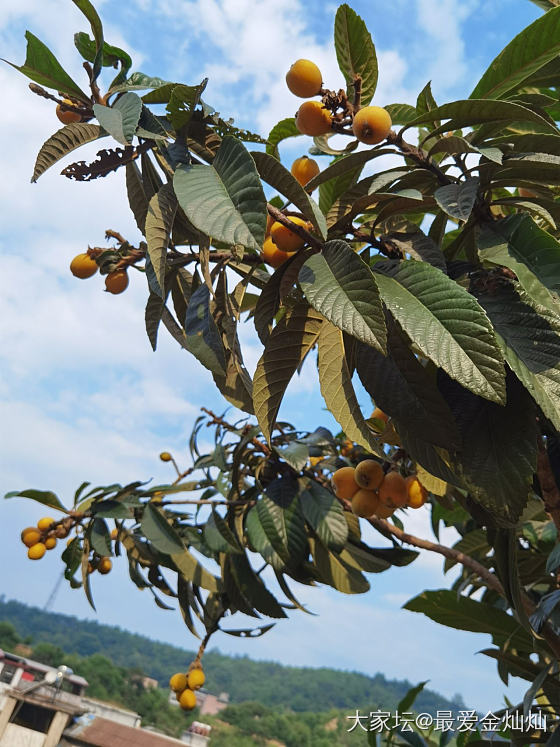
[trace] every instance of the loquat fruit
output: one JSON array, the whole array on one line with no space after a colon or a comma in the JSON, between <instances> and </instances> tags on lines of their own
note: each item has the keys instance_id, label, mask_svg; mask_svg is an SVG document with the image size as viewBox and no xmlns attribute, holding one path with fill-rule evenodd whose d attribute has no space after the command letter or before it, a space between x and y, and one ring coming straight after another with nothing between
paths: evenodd
<instances>
[{"instance_id":1,"label":"loquat fruit","mask_svg":"<svg viewBox=\"0 0 560 747\"><path fill-rule=\"evenodd\" d=\"M98 269L97 263L86 253L81 253L74 257L70 264L70 269L73 275L81 279L85 279L94 275Z\"/></svg>"},{"instance_id":2,"label":"loquat fruit","mask_svg":"<svg viewBox=\"0 0 560 747\"><path fill-rule=\"evenodd\" d=\"M407 506L414 509L420 508L427 501L427 492L418 479L417 475L409 475L405 481L407 489Z\"/></svg>"},{"instance_id":3,"label":"loquat fruit","mask_svg":"<svg viewBox=\"0 0 560 747\"><path fill-rule=\"evenodd\" d=\"M37 526L39 530L44 531L48 530L55 522L55 521L56 520L51 517L43 517L37 522Z\"/></svg>"},{"instance_id":4,"label":"loquat fruit","mask_svg":"<svg viewBox=\"0 0 560 747\"><path fill-rule=\"evenodd\" d=\"M377 106L368 106L359 110L354 116L352 127L353 132L356 138L361 142L368 144L375 144L379 143L385 139L391 130L392 122L391 118L387 110Z\"/></svg>"},{"instance_id":5,"label":"loquat fruit","mask_svg":"<svg viewBox=\"0 0 560 747\"><path fill-rule=\"evenodd\" d=\"M313 159L306 156L302 156L294 161L291 167L291 173L300 184L304 186L321 171L320 170L318 163Z\"/></svg>"},{"instance_id":6,"label":"loquat fruit","mask_svg":"<svg viewBox=\"0 0 560 747\"><path fill-rule=\"evenodd\" d=\"M62 108L60 104L57 104L56 111L56 115L59 120L65 125L82 121L82 115L77 111L72 111ZM69 107L75 108L75 104L70 100L65 98L62 102Z\"/></svg>"},{"instance_id":7,"label":"loquat fruit","mask_svg":"<svg viewBox=\"0 0 560 747\"><path fill-rule=\"evenodd\" d=\"M40 541L41 535L40 530L35 527L26 527L21 533L21 540L28 548L34 545Z\"/></svg>"},{"instance_id":8,"label":"loquat fruit","mask_svg":"<svg viewBox=\"0 0 560 747\"><path fill-rule=\"evenodd\" d=\"M326 134L331 131L331 125L332 121L331 112L324 107L321 101L310 100L303 103L299 108L296 115L296 126L300 133L312 136L318 136Z\"/></svg>"},{"instance_id":9,"label":"loquat fruit","mask_svg":"<svg viewBox=\"0 0 560 747\"><path fill-rule=\"evenodd\" d=\"M357 516L364 518L372 516L377 510L379 503L379 498L376 492L372 490L367 490L361 487L353 496L351 500L351 505L353 513Z\"/></svg>"},{"instance_id":10,"label":"loquat fruit","mask_svg":"<svg viewBox=\"0 0 560 747\"><path fill-rule=\"evenodd\" d=\"M389 518L393 514L395 509L391 507L385 505L380 502L375 512L376 516L380 518L385 519Z\"/></svg>"},{"instance_id":11,"label":"loquat fruit","mask_svg":"<svg viewBox=\"0 0 560 747\"><path fill-rule=\"evenodd\" d=\"M50 550L55 548L57 544L57 539L53 536L49 537L47 537L44 543L47 550Z\"/></svg>"},{"instance_id":12,"label":"loquat fruit","mask_svg":"<svg viewBox=\"0 0 560 747\"><path fill-rule=\"evenodd\" d=\"M355 470L354 478L357 484L362 488L369 490L377 490L383 481L384 477L384 472L380 463L372 459L365 459L358 464Z\"/></svg>"},{"instance_id":13,"label":"loquat fruit","mask_svg":"<svg viewBox=\"0 0 560 747\"><path fill-rule=\"evenodd\" d=\"M111 532L111 540L116 540L118 537L118 530L117 528L113 528Z\"/></svg>"},{"instance_id":14,"label":"loquat fruit","mask_svg":"<svg viewBox=\"0 0 560 747\"><path fill-rule=\"evenodd\" d=\"M172 456L169 452L165 451L160 453L159 457L161 461L165 462L169 462L172 460Z\"/></svg>"},{"instance_id":15,"label":"loquat fruit","mask_svg":"<svg viewBox=\"0 0 560 747\"><path fill-rule=\"evenodd\" d=\"M271 228L270 235L271 240L280 251L287 253L293 253L303 247L305 243L305 239L300 236L282 223L278 222L274 222ZM306 220L296 217L290 217L289 220L296 225L306 229L310 226Z\"/></svg>"},{"instance_id":16,"label":"loquat fruit","mask_svg":"<svg viewBox=\"0 0 560 747\"><path fill-rule=\"evenodd\" d=\"M280 250L269 235L265 240L263 245L262 256L263 261L276 269L282 265L290 256L287 252Z\"/></svg>"},{"instance_id":17,"label":"loquat fruit","mask_svg":"<svg viewBox=\"0 0 560 747\"><path fill-rule=\"evenodd\" d=\"M44 543L38 542L28 548L28 558L34 560L41 559L45 554L47 549Z\"/></svg>"},{"instance_id":18,"label":"loquat fruit","mask_svg":"<svg viewBox=\"0 0 560 747\"><path fill-rule=\"evenodd\" d=\"M318 95L322 87L322 75L317 65L311 61L306 59L300 59L292 64L286 76L286 82L289 90L295 95L302 98L309 98L313 96Z\"/></svg>"},{"instance_id":19,"label":"loquat fruit","mask_svg":"<svg viewBox=\"0 0 560 747\"><path fill-rule=\"evenodd\" d=\"M100 574L105 575L111 571L112 567L112 560L108 557L105 556L100 559L97 569Z\"/></svg>"},{"instance_id":20,"label":"loquat fruit","mask_svg":"<svg viewBox=\"0 0 560 747\"><path fill-rule=\"evenodd\" d=\"M190 671L187 676L187 685L190 690L197 690L204 684L205 680L205 676L202 668L195 668Z\"/></svg>"},{"instance_id":21,"label":"loquat fruit","mask_svg":"<svg viewBox=\"0 0 560 747\"><path fill-rule=\"evenodd\" d=\"M176 673L171 676L169 683L169 687L176 692L180 693L187 688L187 675L184 673Z\"/></svg>"},{"instance_id":22,"label":"loquat fruit","mask_svg":"<svg viewBox=\"0 0 560 747\"><path fill-rule=\"evenodd\" d=\"M107 274L105 281L106 290L113 294L120 294L127 288L129 281L128 275L126 270L118 270Z\"/></svg>"},{"instance_id":23,"label":"loquat fruit","mask_svg":"<svg viewBox=\"0 0 560 747\"><path fill-rule=\"evenodd\" d=\"M354 478L354 468L350 466L343 467L335 471L331 479L335 494L340 498L350 500L359 489L359 487Z\"/></svg>"},{"instance_id":24,"label":"loquat fruit","mask_svg":"<svg viewBox=\"0 0 560 747\"><path fill-rule=\"evenodd\" d=\"M380 502L386 506L393 509L404 506L408 500L407 487L404 478L397 472L393 471L386 474L385 477L378 490Z\"/></svg>"},{"instance_id":25,"label":"loquat fruit","mask_svg":"<svg viewBox=\"0 0 560 747\"><path fill-rule=\"evenodd\" d=\"M180 707L184 710L191 710L195 708L196 704L196 697L195 693L191 690L187 688L180 695L178 700Z\"/></svg>"}]
</instances>

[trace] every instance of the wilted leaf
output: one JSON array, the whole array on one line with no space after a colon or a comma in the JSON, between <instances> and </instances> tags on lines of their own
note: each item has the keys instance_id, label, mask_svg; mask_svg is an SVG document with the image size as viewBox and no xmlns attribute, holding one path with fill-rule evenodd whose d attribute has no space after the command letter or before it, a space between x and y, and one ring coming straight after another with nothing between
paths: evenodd
<instances>
[{"instance_id":1,"label":"wilted leaf","mask_svg":"<svg viewBox=\"0 0 560 747\"><path fill-rule=\"evenodd\" d=\"M83 145L107 135L97 124L73 123L58 130L42 146L37 156L31 181L35 183L45 171L69 153Z\"/></svg>"}]
</instances>

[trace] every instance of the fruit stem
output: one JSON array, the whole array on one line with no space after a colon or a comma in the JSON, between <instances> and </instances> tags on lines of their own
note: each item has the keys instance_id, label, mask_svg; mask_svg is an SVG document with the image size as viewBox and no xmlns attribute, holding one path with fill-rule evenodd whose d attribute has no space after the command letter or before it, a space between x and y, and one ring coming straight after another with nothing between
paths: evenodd
<instances>
[{"instance_id":1,"label":"fruit stem","mask_svg":"<svg viewBox=\"0 0 560 747\"><path fill-rule=\"evenodd\" d=\"M101 103L101 97L100 90L97 84L93 75L93 69L89 62L84 62L83 66L88 76L90 87L92 94L92 98L93 102L97 103Z\"/></svg>"},{"instance_id":2,"label":"fruit stem","mask_svg":"<svg viewBox=\"0 0 560 747\"><path fill-rule=\"evenodd\" d=\"M355 75L353 84L354 90L354 97L352 105L354 115L361 107L362 81L361 76Z\"/></svg>"},{"instance_id":3,"label":"fruit stem","mask_svg":"<svg viewBox=\"0 0 560 747\"><path fill-rule=\"evenodd\" d=\"M409 158L419 165L420 167L430 171L435 174L441 184L446 185L454 183L454 180L447 176L428 156L424 150L403 140L401 132L397 133L391 130L387 137L386 142L397 147L405 157Z\"/></svg>"}]
</instances>

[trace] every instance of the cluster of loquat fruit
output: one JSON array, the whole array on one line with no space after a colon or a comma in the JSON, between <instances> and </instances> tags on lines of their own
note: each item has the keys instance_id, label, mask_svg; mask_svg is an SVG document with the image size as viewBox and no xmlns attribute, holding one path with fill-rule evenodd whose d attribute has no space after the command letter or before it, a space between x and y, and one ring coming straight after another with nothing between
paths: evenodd
<instances>
[{"instance_id":1,"label":"cluster of loquat fruit","mask_svg":"<svg viewBox=\"0 0 560 747\"><path fill-rule=\"evenodd\" d=\"M74 257L70 264L70 269L73 275L81 279L85 279L94 275L98 269L98 265L94 258L88 253L81 253ZM105 286L107 291L113 294L120 294L127 288L129 281L127 270L121 269L108 273L105 280Z\"/></svg>"},{"instance_id":2,"label":"cluster of loquat fruit","mask_svg":"<svg viewBox=\"0 0 560 747\"><path fill-rule=\"evenodd\" d=\"M68 538L67 547L80 536L68 537L73 527L75 522L70 516L60 521L48 516L40 518L36 527L25 527L21 533L21 540L28 549L28 559L39 560L44 556L47 550L51 550L56 547L58 539ZM86 570L90 573L96 570L104 576L112 570L112 562L110 557L101 555L93 551ZM118 536L118 529L113 529L111 533L111 540L116 540Z\"/></svg>"},{"instance_id":3,"label":"cluster of loquat fruit","mask_svg":"<svg viewBox=\"0 0 560 747\"><path fill-rule=\"evenodd\" d=\"M295 96L312 99L302 103L296 114L295 120L296 126L300 133L311 136L325 135L333 131L333 122L343 125L345 116L350 116L352 124L352 132L359 141L368 144L377 144L384 140L390 132L392 124L390 115L385 109L375 106L357 107L348 103L345 112L337 116L324 104L324 100L332 96L332 92L323 89L322 74L315 62L300 58L290 68L286 76L286 82L289 89ZM283 264L288 258L305 245L305 238L284 224L269 217L261 256L264 262L276 269ZM303 187L320 172L319 166L315 160L303 155L294 161L291 167L291 173ZM310 224L300 216L287 216L291 222L307 230L311 228ZM311 98L321 95L323 100L315 100Z\"/></svg>"},{"instance_id":4,"label":"cluster of loquat fruit","mask_svg":"<svg viewBox=\"0 0 560 747\"><path fill-rule=\"evenodd\" d=\"M69 530L64 522L58 523L52 517L42 517L37 523L36 527L27 527L22 530L21 535L21 539L23 543L28 549L28 558L34 560L41 559L45 554L47 550L52 550L57 544L57 540L64 538L68 535Z\"/></svg>"},{"instance_id":5,"label":"cluster of loquat fruit","mask_svg":"<svg viewBox=\"0 0 560 747\"><path fill-rule=\"evenodd\" d=\"M205 681L205 676L202 668L199 663L193 662L190 667L187 673L176 673L172 675L169 681L170 688L175 692L176 698L180 706L184 710L193 710L197 704L195 691L201 688Z\"/></svg>"},{"instance_id":6,"label":"cluster of loquat fruit","mask_svg":"<svg viewBox=\"0 0 560 747\"><path fill-rule=\"evenodd\" d=\"M392 123L390 115L384 108L377 106L367 106L359 108L352 107L351 115L352 121L352 132L359 141L370 145L382 142L388 135L391 129ZM328 96L330 92L323 89L322 75L320 70L314 62L304 59L298 59L291 67L286 76L286 82L289 89L296 96L310 99L315 96ZM299 108L296 115L296 128L303 134L314 136L319 136L327 134L332 131L333 115L330 109L325 106L323 100L310 100L304 102Z\"/></svg>"},{"instance_id":7,"label":"cluster of loquat fruit","mask_svg":"<svg viewBox=\"0 0 560 747\"><path fill-rule=\"evenodd\" d=\"M374 516L385 519L390 517L396 509L406 506L414 509L419 508L426 502L427 492L414 474L404 478L397 471L389 471L386 475L381 464L372 458L360 461L356 467L348 466L340 468L333 474L331 479L335 494L342 499L350 501L353 513L361 518L369 518Z\"/></svg>"}]
</instances>

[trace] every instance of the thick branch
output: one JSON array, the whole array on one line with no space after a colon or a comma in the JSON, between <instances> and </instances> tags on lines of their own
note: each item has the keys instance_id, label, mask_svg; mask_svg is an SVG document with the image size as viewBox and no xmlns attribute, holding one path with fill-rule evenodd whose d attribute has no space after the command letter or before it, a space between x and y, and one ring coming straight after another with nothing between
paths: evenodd
<instances>
[{"instance_id":1,"label":"thick branch","mask_svg":"<svg viewBox=\"0 0 560 747\"><path fill-rule=\"evenodd\" d=\"M484 566L473 558L461 552L449 547L420 538L405 532L386 520L374 517L368 520L371 525L386 534L390 533L401 541L407 544L434 552L438 553L449 559L461 564L475 573L484 580L487 586L495 591L502 596L506 596L500 580Z\"/></svg>"},{"instance_id":2,"label":"thick branch","mask_svg":"<svg viewBox=\"0 0 560 747\"><path fill-rule=\"evenodd\" d=\"M401 152L405 156L417 163L420 167L430 171L435 174L439 182L443 185L451 184L455 181L451 179L428 157L426 152L420 148L404 141L401 136L392 130L387 137L387 142L392 145L396 146Z\"/></svg>"}]
</instances>

